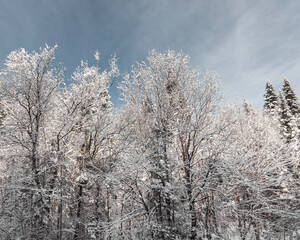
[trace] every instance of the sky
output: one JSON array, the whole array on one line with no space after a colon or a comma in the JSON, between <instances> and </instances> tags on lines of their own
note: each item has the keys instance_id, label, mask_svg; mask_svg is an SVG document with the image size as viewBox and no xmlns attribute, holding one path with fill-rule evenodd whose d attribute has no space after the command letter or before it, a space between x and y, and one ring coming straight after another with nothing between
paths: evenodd
<instances>
[{"instance_id":1,"label":"sky","mask_svg":"<svg viewBox=\"0 0 300 240\"><path fill-rule=\"evenodd\" d=\"M300 96L300 1L283 0L141 0L10 0L0 0L0 63L2 68L6 57L10 52L21 47L30 52L45 46L46 42L49 46L58 45L56 59L67 67L66 78L70 78L72 73L82 60L87 60L91 64L95 64L94 53L97 49L101 55L100 67L106 68L108 59L116 53L121 73L128 72L135 63L145 60L149 51L153 49L164 52L169 49L177 51L181 51L190 56L192 66L204 70L212 70L218 73L226 101L240 103L244 98L257 108L262 108L266 81L270 79L277 91L282 87L283 79L287 77L298 96ZM117 83L122 80L120 76L111 90L112 102L117 106L122 105L117 88Z\"/></svg>"}]
</instances>

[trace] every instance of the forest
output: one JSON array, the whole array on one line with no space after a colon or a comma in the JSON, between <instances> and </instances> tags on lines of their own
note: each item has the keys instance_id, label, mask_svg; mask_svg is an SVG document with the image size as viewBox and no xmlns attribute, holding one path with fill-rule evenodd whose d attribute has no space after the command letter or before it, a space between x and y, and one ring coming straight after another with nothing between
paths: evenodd
<instances>
[{"instance_id":1,"label":"forest","mask_svg":"<svg viewBox=\"0 0 300 240\"><path fill-rule=\"evenodd\" d=\"M95 64L91 65L85 60L76 68L70 79L66 79L64 65L56 64L55 53L57 46L52 47L46 46L38 51L28 52L22 48L13 51L8 55L0 72L0 239L73 240L112 239L152 239L251 240L300 239L300 107L299 100L289 81L284 78L282 89L277 93L271 82L267 80L263 106L258 111L248 102L229 104L225 102L217 73L210 71L201 71L191 66L189 55L169 50L165 52L150 51L143 62L137 63L126 73L119 72L116 56L109 59L109 69L101 69L99 52L95 53ZM115 107L110 98L110 88L117 83L123 103L122 107Z\"/></svg>"}]
</instances>

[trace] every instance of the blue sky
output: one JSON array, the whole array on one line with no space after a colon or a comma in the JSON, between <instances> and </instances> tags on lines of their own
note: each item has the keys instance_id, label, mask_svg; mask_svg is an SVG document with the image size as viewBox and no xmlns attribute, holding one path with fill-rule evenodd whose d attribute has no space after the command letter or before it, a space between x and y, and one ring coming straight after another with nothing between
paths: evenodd
<instances>
[{"instance_id":1,"label":"blue sky","mask_svg":"<svg viewBox=\"0 0 300 240\"><path fill-rule=\"evenodd\" d=\"M68 78L82 59L94 63L93 54L98 49L101 55L103 67L107 67L106 62L111 55L116 54L119 59L118 63L121 72L130 71L132 65L137 61L144 60L149 50L165 51L169 49L177 51L182 51L190 56L192 65L204 69L210 69L216 71L219 75L226 99L233 101L238 97L240 101L245 98L258 108L262 106L266 80L270 79L277 90L281 88L284 76L289 79L298 96L300 95L300 1L281 0L148 0L22 0L0 0L0 60L1 66L9 52L23 46L28 51L37 50L46 44L53 45L57 43L59 47L55 57L67 67L66 75ZM112 100L116 105L120 104L116 87L111 90Z\"/></svg>"}]
</instances>

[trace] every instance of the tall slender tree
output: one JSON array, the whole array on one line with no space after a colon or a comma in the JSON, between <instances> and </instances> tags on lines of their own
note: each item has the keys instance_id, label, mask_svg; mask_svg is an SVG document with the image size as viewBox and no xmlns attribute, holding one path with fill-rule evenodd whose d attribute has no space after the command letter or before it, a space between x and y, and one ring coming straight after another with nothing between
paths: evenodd
<instances>
[{"instance_id":1,"label":"tall slender tree","mask_svg":"<svg viewBox=\"0 0 300 240\"><path fill-rule=\"evenodd\" d=\"M296 118L299 117L300 113L300 106L299 99L296 95L292 87L291 86L290 82L285 77L284 80L282 91L283 95L286 100L286 102L290 110L292 115L296 117Z\"/></svg>"},{"instance_id":2,"label":"tall slender tree","mask_svg":"<svg viewBox=\"0 0 300 240\"><path fill-rule=\"evenodd\" d=\"M281 130L282 134L287 140L287 142L291 142L297 138L298 134L298 129L296 119L293 114L292 114L286 99L285 98L282 92L280 90L279 94L280 102L279 113L279 117L281 125Z\"/></svg>"},{"instance_id":3,"label":"tall slender tree","mask_svg":"<svg viewBox=\"0 0 300 240\"><path fill-rule=\"evenodd\" d=\"M296 124L298 127L298 138L300 141L300 106L299 99L295 93L289 81L285 78L284 81L282 90L284 97L292 115L295 120Z\"/></svg>"},{"instance_id":4,"label":"tall slender tree","mask_svg":"<svg viewBox=\"0 0 300 240\"><path fill-rule=\"evenodd\" d=\"M2 73L0 93L7 116L4 120L5 131L3 133L2 144L3 148L14 148L14 151L8 151L5 157L12 167L17 169L18 176L13 176L14 184L18 184L18 190L12 189L11 195L15 198L19 198L18 205L24 213L23 217L18 219L18 223L11 229L14 229L15 238L19 238L20 231L15 228L25 229L22 233L24 238L32 239L47 238L53 223L51 220L50 202L49 193L53 190L48 177L52 175L52 162L48 157L49 155L48 128L51 123L51 112L55 106L54 100L59 87L62 82L63 70L55 68L51 65L54 58L54 54L56 46L52 48L47 46L39 52L28 53L23 48L10 53L5 63L5 68ZM18 208L11 209L16 214L20 214Z\"/></svg>"},{"instance_id":5,"label":"tall slender tree","mask_svg":"<svg viewBox=\"0 0 300 240\"><path fill-rule=\"evenodd\" d=\"M268 80L266 84L266 91L264 95L264 102L265 100L264 106L264 110L271 114L271 115L275 115L276 114L275 112L279 104L277 94L276 96L275 90L271 82Z\"/></svg>"}]
</instances>

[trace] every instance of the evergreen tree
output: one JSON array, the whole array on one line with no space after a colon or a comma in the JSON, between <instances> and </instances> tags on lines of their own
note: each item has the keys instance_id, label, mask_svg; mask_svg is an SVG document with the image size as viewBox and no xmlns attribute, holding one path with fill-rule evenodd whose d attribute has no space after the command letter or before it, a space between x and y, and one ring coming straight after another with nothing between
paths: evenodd
<instances>
[{"instance_id":1,"label":"evergreen tree","mask_svg":"<svg viewBox=\"0 0 300 240\"><path fill-rule=\"evenodd\" d=\"M295 118L292 114L286 99L285 98L282 92L280 90L279 95L280 101L279 114L281 125L281 131L283 135L287 140L287 142L291 142L297 135L296 119Z\"/></svg>"},{"instance_id":2,"label":"evergreen tree","mask_svg":"<svg viewBox=\"0 0 300 240\"><path fill-rule=\"evenodd\" d=\"M300 113L300 109L299 100L290 84L290 83L285 77L284 81L282 91L285 98L288 106L291 112L291 114L297 118L298 117Z\"/></svg>"},{"instance_id":3,"label":"evergreen tree","mask_svg":"<svg viewBox=\"0 0 300 240\"><path fill-rule=\"evenodd\" d=\"M300 106L299 99L296 95L292 87L291 86L289 81L285 78L284 81L282 90L286 101L291 113L295 119L295 122L298 127L298 137L300 140Z\"/></svg>"},{"instance_id":4,"label":"evergreen tree","mask_svg":"<svg viewBox=\"0 0 300 240\"><path fill-rule=\"evenodd\" d=\"M244 98L243 105L243 112L248 115L252 115L255 114L255 111L252 105L250 104L252 103L248 103Z\"/></svg>"},{"instance_id":5,"label":"evergreen tree","mask_svg":"<svg viewBox=\"0 0 300 240\"><path fill-rule=\"evenodd\" d=\"M266 111L273 115L275 111L278 106L278 97L275 92L275 90L271 82L268 80L266 84L266 91L264 95L264 102L265 100L264 107L265 111Z\"/></svg>"}]
</instances>

